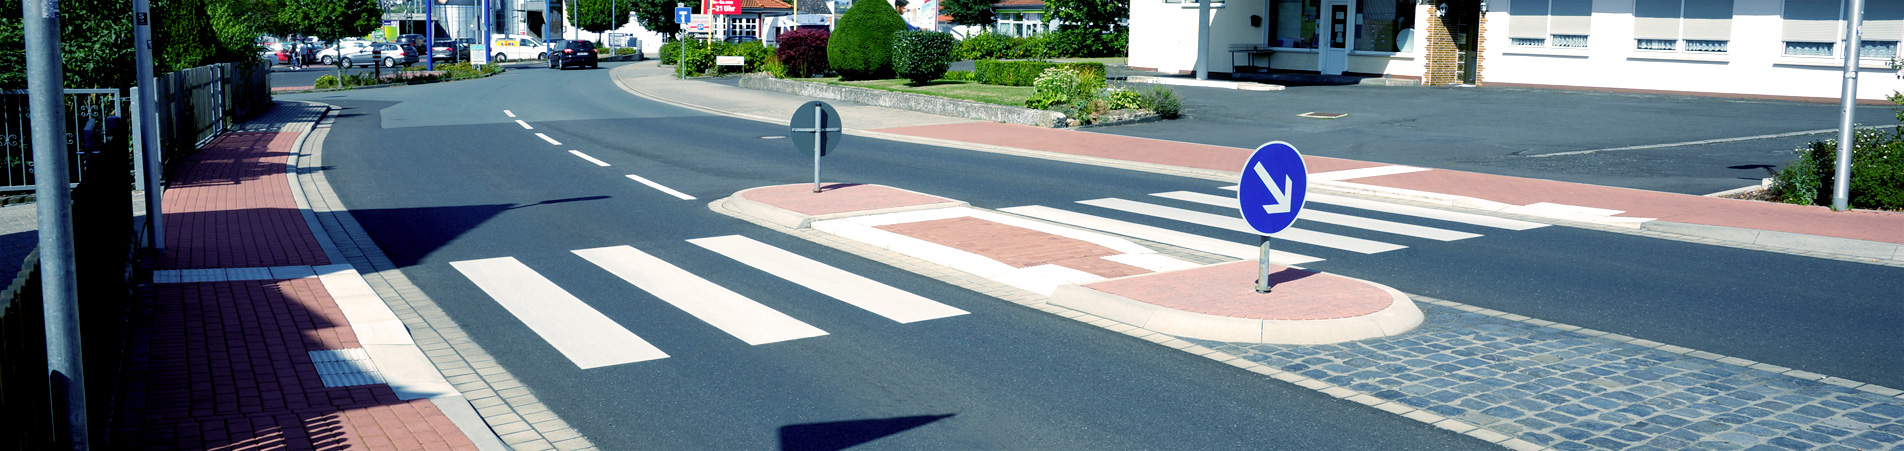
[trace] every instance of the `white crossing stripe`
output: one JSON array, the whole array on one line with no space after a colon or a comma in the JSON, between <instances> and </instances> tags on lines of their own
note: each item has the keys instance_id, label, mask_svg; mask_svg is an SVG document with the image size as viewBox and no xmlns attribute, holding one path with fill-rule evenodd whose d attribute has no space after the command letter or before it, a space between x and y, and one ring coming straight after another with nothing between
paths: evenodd
<instances>
[{"instance_id":1,"label":"white crossing stripe","mask_svg":"<svg viewBox=\"0 0 1904 451\"><path fill-rule=\"evenodd\" d=\"M1316 173L1309 174L1308 179L1312 181L1336 181L1360 178L1417 172L1430 170L1425 168L1395 165L1373 167Z\"/></svg>"},{"instance_id":2,"label":"white crossing stripe","mask_svg":"<svg viewBox=\"0 0 1904 451\"><path fill-rule=\"evenodd\" d=\"M512 257L500 257L488 259L452 262L451 265L579 367L585 369L664 358L669 356Z\"/></svg>"},{"instance_id":3,"label":"white crossing stripe","mask_svg":"<svg viewBox=\"0 0 1904 451\"><path fill-rule=\"evenodd\" d=\"M1258 258L1260 251L1259 247L1198 235L1043 206L1004 207L1001 211L1121 235L1224 256L1247 260ZM1298 265L1324 260L1319 258L1272 249L1271 262L1283 265Z\"/></svg>"},{"instance_id":4,"label":"white crossing stripe","mask_svg":"<svg viewBox=\"0 0 1904 451\"><path fill-rule=\"evenodd\" d=\"M1105 198L1078 202L1084 204L1145 215L1253 234L1258 233L1239 217L1218 215L1115 198ZM1270 236L1281 239L1367 254L1379 253L1406 248L1405 246L1302 229L1292 227Z\"/></svg>"},{"instance_id":5,"label":"white crossing stripe","mask_svg":"<svg viewBox=\"0 0 1904 451\"><path fill-rule=\"evenodd\" d=\"M598 248L571 251L643 290L697 318L751 345L756 345L826 335L825 331L821 330L713 283L630 246L613 246Z\"/></svg>"},{"instance_id":6,"label":"white crossing stripe","mask_svg":"<svg viewBox=\"0 0 1904 451\"><path fill-rule=\"evenodd\" d=\"M571 150L570 153L576 156L603 167L611 166L610 164L585 154L576 150Z\"/></svg>"},{"instance_id":7,"label":"white crossing stripe","mask_svg":"<svg viewBox=\"0 0 1904 451\"><path fill-rule=\"evenodd\" d=\"M694 200L695 197L659 184L634 174L628 174L627 177L655 189L671 195L683 200Z\"/></svg>"},{"instance_id":8,"label":"white crossing stripe","mask_svg":"<svg viewBox=\"0 0 1904 451\"><path fill-rule=\"evenodd\" d=\"M553 145L561 145L561 143L553 139L542 133L535 133L535 135L549 143Z\"/></svg>"},{"instance_id":9,"label":"white crossing stripe","mask_svg":"<svg viewBox=\"0 0 1904 451\"><path fill-rule=\"evenodd\" d=\"M503 110L508 117L513 118L517 117L512 111L508 110Z\"/></svg>"},{"instance_id":10,"label":"white crossing stripe","mask_svg":"<svg viewBox=\"0 0 1904 451\"><path fill-rule=\"evenodd\" d=\"M1390 203L1347 197L1316 193L1307 194L1306 201L1398 214L1518 231L1549 226L1547 224L1481 215ZM1233 191L1237 190L1237 186L1233 185L1220 188Z\"/></svg>"},{"instance_id":11,"label":"white crossing stripe","mask_svg":"<svg viewBox=\"0 0 1904 451\"><path fill-rule=\"evenodd\" d=\"M1407 205L1394 204L1354 198L1314 193L1309 193L1308 201L1417 217L1518 231L1549 226L1548 224L1436 209Z\"/></svg>"},{"instance_id":12,"label":"white crossing stripe","mask_svg":"<svg viewBox=\"0 0 1904 451\"><path fill-rule=\"evenodd\" d=\"M1449 241L1479 237L1483 235L1471 233L1354 216L1309 209L1305 209L1299 214L1302 220L1319 222L1395 234L1442 241ZM1237 207L1238 199L1185 191L1152 194L1155 196L1223 207Z\"/></svg>"},{"instance_id":13,"label":"white crossing stripe","mask_svg":"<svg viewBox=\"0 0 1904 451\"><path fill-rule=\"evenodd\" d=\"M516 122L524 128L527 129L533 129L533 127L528 124L524 121L518 119L514 122Z\"/></svg>"},{"instance_id":14,"label":"white crossing stripe","mask_svg":"<svg viewBox=\"0 0 1904 451\"><path fill-rule=\"evenodd\" d=\"M692 243L773 275L901 323L908 323L968 314L969 312L899 289L740 235L730 235L687 240Z\"/></svg>"}]
</instances>

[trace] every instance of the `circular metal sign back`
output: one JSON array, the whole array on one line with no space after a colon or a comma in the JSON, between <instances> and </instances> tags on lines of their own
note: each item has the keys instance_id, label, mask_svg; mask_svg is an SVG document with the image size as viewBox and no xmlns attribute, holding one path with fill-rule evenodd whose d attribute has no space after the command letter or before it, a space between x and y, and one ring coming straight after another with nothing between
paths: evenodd
<instances>
[{"instance_id":1,"label":"circular metal sign back","mask_svg":"<svg viewBox=\"0 0 1904 451\"><path fill-rule=\"evenodd\" d=\"M835 109L822 101L811 101L796 109L789 124L790 133L789 137L797 149L806 155L812 156L815 148L819 148L820 156L825 156L838 145L843 127L841 119Z\"/></svg>"}]
</instances>

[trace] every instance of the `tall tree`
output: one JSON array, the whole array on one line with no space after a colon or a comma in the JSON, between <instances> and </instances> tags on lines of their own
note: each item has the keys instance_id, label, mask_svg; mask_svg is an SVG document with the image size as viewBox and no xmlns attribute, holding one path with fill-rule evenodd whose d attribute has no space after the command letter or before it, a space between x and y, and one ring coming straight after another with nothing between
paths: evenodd
<instances>
[{"instance_id":1,"label":"tall tree","mask_svg":"<svg viewBox=\"0 0 1904 451\"><path fill-rule=\"evenodd\" d=\"M1129 15L1129 0L1045 0L1043 16L1047 22L1061 21L1060 29L1084 29L1105 32L1124 31Z\"/></svg>"},{"instance_id":2,"label":"tall tree","mask_svg":"<svg viewBox=\"0 0 1904 451\"><path fill-rule=\"evenodd\" d=\"M60 5L61 49L64 85L68 88L119 88L129 86L133 80L134 48L127 43L132 42L131 3L123 0L63 0ZM23 32L23 3L15 1L0 1L0 90L24 89L26 85L25 72L25 46Z\"/></svg>"},{"instance_id":3,"label":"tall tree","mask_svg":"<svg viewBox=\"0 0 1904 451\"><path fill-rule=\"evenodd\" d=\"M635 13L635 20L645 29L667 36L671 36L681 31L681 25L675 22L673 10L676 6L677 0L632 0L632 9ZM680 0L681 3L697 12L700 10L701 0Z\"/></svg>"},{"instance_id":4,"label":"tall tree","mask_svg":"<svg viewBox=\"0 0 1904 451\"><path fill-rule=\"evenodd\" d=\"M941 13L949 15L955 24L969 26L988 27L996 23L996 13L992 8L993 0L941 0Z\"/></svg>"},{"instance_id":5,"label":"tall tree","mask_svg":"<svg viewBox=\"0 0 1904 451\"><path fill-rule=\"evenodd\" d=\"M619 28L628 22L628 13L633 3L628 0L567 0L566 15L570 24L574 26L590 32L599 33Z\"/></svg>"},{"instance_id":6,"label":"tall tree","mask_svg":"<svg viewBox=\"0 0 1904 451\"><path fill-rule=\"evenodd\" d=\"M333 41L339 38L365 35L381 26L382 11L376 0L297 0L283 3L277 17L281 24L282 31L317 37L324 40Z\"/></svg>"}]
</instances>

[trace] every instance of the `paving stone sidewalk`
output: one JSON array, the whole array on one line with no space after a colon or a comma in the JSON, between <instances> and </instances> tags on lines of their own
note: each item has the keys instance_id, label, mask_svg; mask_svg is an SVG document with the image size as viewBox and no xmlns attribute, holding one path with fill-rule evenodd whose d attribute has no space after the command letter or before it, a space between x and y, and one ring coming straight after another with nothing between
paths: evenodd
<instances>
[{"instance_id":1,"label":"paving stone sidewalk","mask_svg":"<svg viewBox=\"0 0 1904 451\"><path fill-rule=\"evenodd\" d=\"M1696 351L1509 315L1497 316L1445 301L1420 302L1427 319L1418 330L1399 336L1328 345L1244 344L1185 339L1245 359L1556 449L1707 450L1904 450L1904 399L1894 390L1765 365L1724 363Z\"/></svg>"}]
</instances>

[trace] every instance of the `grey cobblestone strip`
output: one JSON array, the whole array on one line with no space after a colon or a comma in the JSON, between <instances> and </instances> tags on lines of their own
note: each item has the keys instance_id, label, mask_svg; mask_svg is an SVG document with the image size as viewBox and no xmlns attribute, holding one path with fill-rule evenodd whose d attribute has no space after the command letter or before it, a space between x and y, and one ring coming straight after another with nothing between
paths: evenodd
<instances>
[{"instance_id":1,"label":"grey cobblestone strip","mask_svg":"<svg viewBox=\"0 0 1904 451\"><path fill-rule=\"evenodd\" d=\"M1750 449L1899 449L1904 443L1904 401L1899 391L1746 360L1417 296L1428 319L1419 330L1400 336L1329 345L1243 344L1188 340L1224 354L1313 381L1325 392L1333 391L1400 414L1431 413L1436 425L1474 435L1477 430L1559 450L1612 449L1652 450L1683 449L1739 450ZM1447 418L1463 425L1440 425Z\"/></svg>"},{"instance_id":2,"label":"grey cobblestone strip","mask_svg":"<svg viewBox=\"0 0 1904 451\"><path fill-rule=\"evenodd\" d=\"M470 403L505 444L516 450L595 450L595 445L542 404L532 391L517 380L477 343L431 299L401 273L341 204L322 171L311 171L300 177L301 188L326 233L349 262L365 279L408 328L415 342L444 376ZM300 160L305 167L322 167L322 143L335 118L327 117L312 132Z\"/></svg>"}]
</instances>

